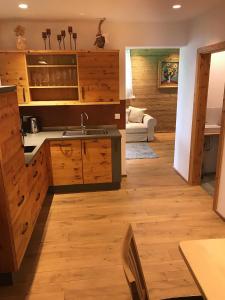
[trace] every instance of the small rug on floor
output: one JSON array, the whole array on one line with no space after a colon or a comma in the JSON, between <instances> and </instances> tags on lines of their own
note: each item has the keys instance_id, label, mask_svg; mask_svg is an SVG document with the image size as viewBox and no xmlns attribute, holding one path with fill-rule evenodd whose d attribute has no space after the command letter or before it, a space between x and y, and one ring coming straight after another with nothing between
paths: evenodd
<instances>
[{"instance_id":1,"label":"small rug on floor","mask_svg":"<svg viewBox=\"0 0 225 300\"><path fill-rule=\"evenodd\" d=\"M149 158L147 159L157 158L159 157L153 150L149 145L148 143L144 142L141 142L137 143L126 143L126 159L144 159Z\"/></svg>"}]
</instances>

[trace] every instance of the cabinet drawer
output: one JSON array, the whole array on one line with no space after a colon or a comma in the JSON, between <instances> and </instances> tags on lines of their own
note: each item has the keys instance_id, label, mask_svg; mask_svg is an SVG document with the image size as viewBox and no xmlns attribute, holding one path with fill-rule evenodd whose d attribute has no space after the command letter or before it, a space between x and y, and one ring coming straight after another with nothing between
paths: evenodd
<instances>
[{"instance_id":1,"label":"cabinet drawer","mask_svg":"<svg viewBox=\"0 0 225 300\"><path fill-rule=\"evenodd\" d=\"M29 201L33 203L42 203L44 199L45 195L43 197L43 191L48 189L49 182L47 174L43 169L43 172L40 172L35 183L30 191L29 196Z\"/></svg>"},{"instance_id":2,"label":"cabinet drawer","mask_svg":"<svg viewBox=\"0 0 225 300\"><path fill-rule=\"evenodd\" d=\"M41 176L41 177L37 182L30 197L31 207L31 214L32 216L31 223L34 228L37 219L39 215L42 205L47 193L49 184L48 178L45 173L45 176Z\"/></svg>"},{"instance_id":3,"label":"cabinet drawer","mask_svg":"<svg viewBox=\"0 0 225 300\"><path fill-rule=\"evenodd\" d=\"M49 183L48 179L48 175L44 168L43 168L38 175L35 180L35 182L30 190L27 194L28 194L27 200L24 204L12 225L14 237L15 249L17 259L18 267L20 264L27 247L37 219L39 215L41 208L47 192Z\"/></svg>"},{"instance_id":4,"label":"cabinet drawer","mask_svg":"<svg viewBox=\"0 0 225 300\"><path fill-rule=\"evenodd\" d=\"M14 240L15 251L16 255L17 265L19 267L25 252L31 236L33 229L33 225L31 210L31 202L27 201L25 204L22 211L21 212L17 217L12 225L13 236Z\"/></svg>"},{"instance_id":5,"label":"cabinet drawer","mask_svg":"<svg viewBox=\"0 0 225 300\"><path fill-rule=\"evenodd\" d=\"M16 134L12 139L11 137L3 142L1 146L2 160L3 163L5 163L11 159L14 155L20 151L22 156L23 152L23 150L22 139L20 134Z\"/></svg>"},{"instance_id":6,"label":"cabinet drawer","mask_svg":"<svg viewBox=\"0 0 225 300\"><path fill-rule=\"evenodd\" d=\"M18 184L21 177L21 174L25 173L26 168L24 164L24 154L23 152L19 150L19 151L15 153L15 154L10 160L3 164L2 165L2 170L4 183L5 189L8 194L12 193L16 189Z\"/></svg>"},{"instance_id":7,"label":"cabinet drawer","mask_svg":"<svg viewBox=\"0 0 225 300\"><path fill-rule=\"evenodd\" d=\"M21 176L18 181L14 188L13 188L9 194L8 199L9 203L10 221L13 222L21 212L22 211L25 204L25 203L29 201L28 184L28 179L26 169L24 169L24 172L20 173L20 177Z\"/></svg>"},{"instance_id":8,"label":"cabinet drawer","mask_svg":"<svg viewBox=\"0 0 225 300\"><path fill-rule=\"evenodd\" d=\"M28 172L29 184L32 190L32 187L35 183L37 181L37 177L39 177L39 176L42 171L42 169L45 169L46 167L46 159L44 149L42 146L41 148L33 159L31 163L28 167Z\"/></svg>"}]
</instances>

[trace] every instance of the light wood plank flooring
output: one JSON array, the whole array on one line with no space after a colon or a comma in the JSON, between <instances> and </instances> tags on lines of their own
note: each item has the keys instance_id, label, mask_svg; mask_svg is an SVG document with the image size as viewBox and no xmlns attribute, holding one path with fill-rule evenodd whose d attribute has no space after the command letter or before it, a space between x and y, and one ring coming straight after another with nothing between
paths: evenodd
<instances>
[{"instance_id":1,"label":"light wood plank flooring","mask_svg":"<svg viewBox=\"0 0 225 300\"><path fill-rule=\"evenodd\" d=\"M123 179L122 189L117 191L55 195L52 199L48 198L43 209L21 269L15 276L15 283L13 287L0 288L0 300L77 300L94 299L98 300L111 299L129 299L129 292L123 274L121 259L121 246L128 223L134 224L134 230L147 282L150 287L150 294L153 300L169 296L197 294L199 293L180 254L178 248L179 241L188 239L220 237L225 237L225 224L212 210L212 198L200 187L192 187L187 185L182 178L172 169L174 134L156 134L156 141L150 144L160 157L160 159L130 160L127 163L128 177Z\"/></svg>"}]
</instances>

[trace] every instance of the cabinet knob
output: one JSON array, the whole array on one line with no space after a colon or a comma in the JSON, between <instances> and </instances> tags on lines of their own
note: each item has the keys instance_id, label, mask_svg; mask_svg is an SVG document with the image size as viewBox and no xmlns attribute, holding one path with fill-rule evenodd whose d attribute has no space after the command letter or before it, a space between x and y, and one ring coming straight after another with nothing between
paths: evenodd
<instances>
[{"instance_id":1,"label":"cabinet knob","mask_svg":"<svg viewBox=\"0 0 225 300\"><path fill-rule=\"evenodd\" d=\"M36 178L38 174L38 171L35 171L34 175L33 173L33 178Z\"/></svg>"},{"instance_id":2,"label":"cabinet knob","mask_svg":"<svg viewBox=\"0 0 225 300\"><path fill-rule=\"evenodd\" d=\"M37 162L36 158L32 164L32 166L35 166Z\"/></svg>"},{"instance_id":3,"label":"cabinet knob","mask_svg":"<svg viewBox=\"0 0 225 300\"><path fill-rule=\"evenodd\" d=\"M40 194L41 196L40 191L37 195L37 196L35 200L36 201L38 201L40 198Z\"/></svg>"},{"instance_id":4,"label":"cabinet knob","mask_svg":"<svg viewBox=\"0 0 225 300\"><path fill-rule=\"evenodd\" d=\"M25 196L23 194L20 198L20 199L17 205L19 207L22 205L25 200Z\"/></svg>"},{"instance_id":5,"label":"cabinet knob","mask_svg":"<svg viewBox=\"0 0 225 300\"><path fill-rule=\"evenodd\" d=\"M23 235L27 232L29 225L29 223L27 222L23 224L23 227L21 233Z\"/></svg>"}]
</instances>

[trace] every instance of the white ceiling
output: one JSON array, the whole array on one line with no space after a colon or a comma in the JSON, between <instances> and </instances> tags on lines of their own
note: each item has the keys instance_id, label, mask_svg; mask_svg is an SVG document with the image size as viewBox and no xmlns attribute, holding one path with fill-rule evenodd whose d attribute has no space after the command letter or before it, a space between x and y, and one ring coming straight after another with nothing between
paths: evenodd
<instances>
[{"instance_id":1,"label":"white ceiling","mask_svg":"<svg viewBox=\"0 0 225 300\"><path fill-rule=\"evenodd\" d=\"M0 0L0 19L4 18L5 19L32 19L53 20L94 19L104 17L112 21L139 22L170 22L186 20L193 18L203 13L224 0L20 0ZM23 11L17 7L19 3L28 3L29 7L28 11ZM173 4L182 4L182 9L176 11L171 8Z\"/></svg>"}]
</instances>

